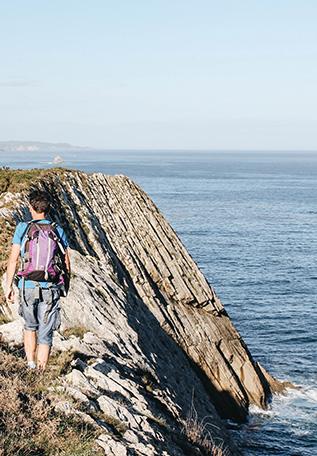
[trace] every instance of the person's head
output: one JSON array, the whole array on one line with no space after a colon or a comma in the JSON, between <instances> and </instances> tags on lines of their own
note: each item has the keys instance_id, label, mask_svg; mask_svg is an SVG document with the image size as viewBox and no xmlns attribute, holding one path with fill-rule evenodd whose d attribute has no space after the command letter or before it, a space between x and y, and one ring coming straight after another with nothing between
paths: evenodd
<instances>
[{"instance_id":1,"label":"person's head","mask_svg":"<svg viewBox=\"0 0 317 456\"><path fill-rule=\"evenodd\" d=\"M49 194L45 191L39 190L33 190L29 193L28 197L29 205L29 209L31 213L32 218L35 218L39 216L45 216L49 211L51 203L51 199Z\"/></svg>"}]
</instances>

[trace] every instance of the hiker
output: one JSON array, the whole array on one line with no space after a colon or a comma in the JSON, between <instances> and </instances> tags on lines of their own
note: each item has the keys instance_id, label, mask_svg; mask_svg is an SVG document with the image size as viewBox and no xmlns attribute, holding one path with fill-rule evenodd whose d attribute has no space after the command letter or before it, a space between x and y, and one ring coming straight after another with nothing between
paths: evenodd
<instances>
[{"instance_id":1,"label":"hiker","mask_svg":"<svg viewBox=\"0 0 317 456\"><path fill-rule=\"evenodd\" d=\"M17 226L12 241L12 245L7 267L6 298L8 303L13 303L14 297L13 283L15 280L19 290L19 314L24 318L24 346L29 368L33 369L37 367L41 372L45 370L49 357L52 344L53 331L60 327L60 311L59 300L61 295L66 295L65 289L70 273L70 261L68 251L68 242L64 230L58 225L47 218L50 207L50 196L47 192L39 190L32 190L28 197L30 214L33 219L29 222L20 222ZM15 275L19 258L21 256L21 270Z\"/></svg>"}]
</instances>

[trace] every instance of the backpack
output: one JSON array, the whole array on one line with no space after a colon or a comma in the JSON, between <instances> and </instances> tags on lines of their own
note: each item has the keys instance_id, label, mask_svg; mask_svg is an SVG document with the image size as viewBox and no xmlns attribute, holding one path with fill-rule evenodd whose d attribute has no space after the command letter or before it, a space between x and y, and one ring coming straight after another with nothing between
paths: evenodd
<instances>
[{"instance_id":1,"label":"backpack","mask_svg":"<svg viewBox=\"0 0 317 456\"><path fill-rule=\"evenodd\" d=\"M22 235L23 242L21 246L21 268L16 275L23 280L23 286L25 280L31 280L37 282L51 282L57 285L63 286L65 282L64 273L65 250L61 242L57 231L55 222L47 223L42 223L30 221L23 236Z\"/></svg>"}]
</instances>

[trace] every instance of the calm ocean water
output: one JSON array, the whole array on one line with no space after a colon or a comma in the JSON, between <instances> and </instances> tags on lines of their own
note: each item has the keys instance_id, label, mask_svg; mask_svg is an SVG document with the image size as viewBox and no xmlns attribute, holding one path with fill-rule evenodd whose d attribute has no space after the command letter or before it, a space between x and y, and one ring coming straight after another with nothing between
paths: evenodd
<instances>
[{"instance_id":1,"label":"calm ocean water","mask_svg":"<svg viewBox=\"0 0 317 456\"><path fill-rule=\"evenodd\" d=\"M291 391L285 396L275 396L268 411L252 409L248 423L234 431L246 455L255 456L277 455L286 456L306 456L317 455L317 335L316 295L317 287L317 154L309 153L177 152L158 151L144 152L130 151L114 152L77 152L62 153L66 166L87 171L99 171L109 174L126 174L136 181L149 194L171 224L220 297L233 321L247 343L254 357L279 379L287 379L302 387L297 391ZM53 156L41 153L17 153L9 157L0 151L0 164L15 167L46 167Z\"/></svg>"}]
</instances>

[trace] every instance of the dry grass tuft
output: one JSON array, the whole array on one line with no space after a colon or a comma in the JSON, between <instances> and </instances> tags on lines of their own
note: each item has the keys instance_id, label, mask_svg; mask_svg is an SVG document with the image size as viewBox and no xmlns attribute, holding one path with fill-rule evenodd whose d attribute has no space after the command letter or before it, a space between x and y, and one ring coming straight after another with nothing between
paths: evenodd
<instances>
[{"instance_id":1,"label":"dry grass tuft","mask_svg":"<svg viewBox=\"0 0 317 456\"><path fill-rule=\"evenodd\" d=\"M147 417L149 421L151 421L157 424L161 427L166 429L169 430L169 427L165 418L160 415L154 415L150 413L143 413L143 416Z\"/></svg>"},{"instance_id":2,"label":"dry grass tuft","mask_svg":"<svg viewBox=\"0 0 317 456\"><path fill-rule=\"evenodd\" d=\"M104 422L105 423L111 427L114 433L118 435L119 437L123 437L125 433L129 428L129 426L127 422L120 420L113 416L107 414L99 410L100 411L90 412L90 414L95 420Z\"/></svg>"},{"instance_id":3,"label":"dry grass tuft","mask_svg":"<svg viewBox=\"0 0 317 456\"><path fill-rule=\"evenodd\" d=\"M56 364L52 363L51 368L42 373L28 369L24 360L19 357L18 351L14 352L2 343L0 348L0 456L7 456L77 456L102 455L102 451L96 447L95 440L99 433L96 427L90 424L82 422L79 418L55 410L53 405L54 399L54 393L49 393L47 388L52 385L58 373L65 368L69 361L66 356Z\"/></svg>"},{"instance_id":4,"label":"dry grass tuft","mask_svg":"<svg viewBox=\"0 0 317 456\"><path fill-rule=\"evenodd\" d=\"M68 338L73 335L74 336L78 337L83 340L84 334L90 330L83 326L73 326L75 327L71 327L64 330L62 334L65 338Z\"/></svg>"},{"instance_id":5,"label":"dry grass tuft","mask_svg":"<svg viewBox=\"0 0 317 456\"><path fill-rule=\"evenodd\" d=\"M222 441L216 443L211 434L210 429L211 427L218 428L214 424L206 420L209 417L205 417L199 421L197 412L195 408L192 400L191 408L189 414L184 422L182 431L186 437L192 444L196 445L202 449L206 455L211 456L228 456L228 450L224 446L224 442Z\"/></svg>"},{"instance_id":6,"label":"dry grass tuft","mask_svg":"<svg viewBox=\"0 0 317 456\"><path fill-rule=\"evenodd\" d=\"M0 313L0 325L8 323L11 321L12 321L7 315Z\"/></svg>"}]
</instances>

